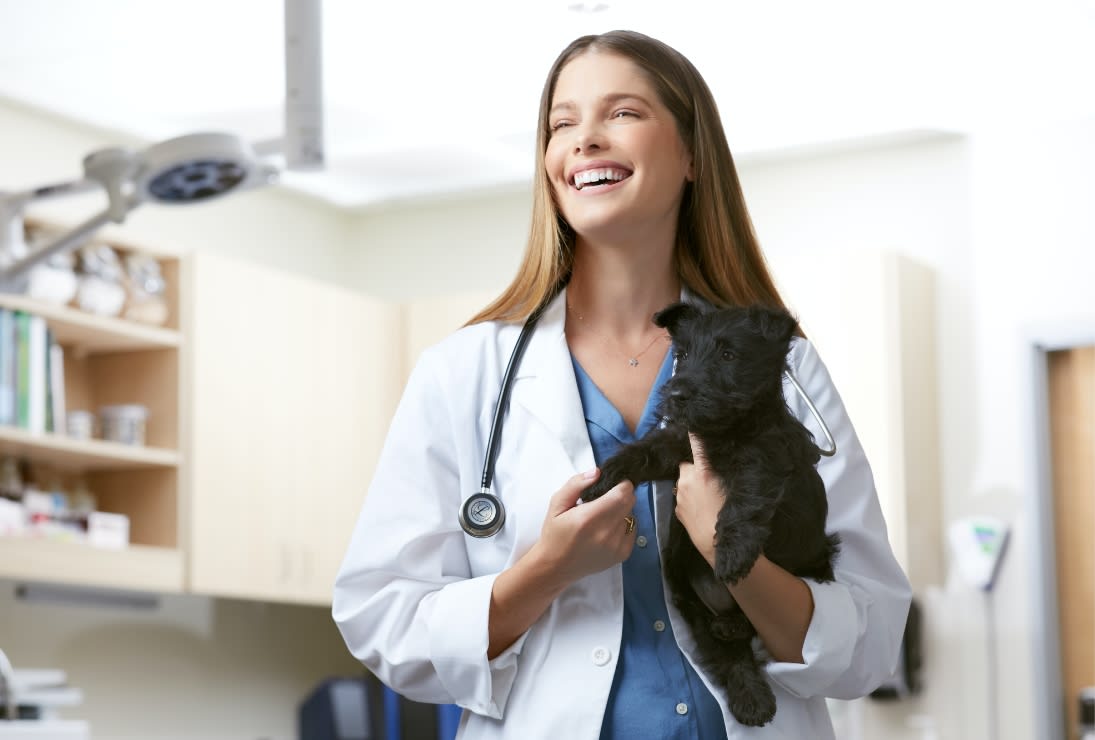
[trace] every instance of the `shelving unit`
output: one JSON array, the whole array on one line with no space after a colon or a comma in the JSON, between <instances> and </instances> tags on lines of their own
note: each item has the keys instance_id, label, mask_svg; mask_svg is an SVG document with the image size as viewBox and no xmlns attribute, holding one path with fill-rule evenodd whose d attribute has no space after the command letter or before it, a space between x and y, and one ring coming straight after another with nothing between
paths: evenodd
<instances>
[{"instance_id":1,"label":"shelving unit","mask_svg":"<svg viewBox=\"0 0 1095 740\"><path fill-rule=\"evenodd\" d=\"M95 496L98 510L126 514L130 521L130 546L120 550L108 550L77 542L36 536L0 537L0 578L167 592L181 592L185 582L185 557L180 545L180 475L184 459L180 447L180 364L184 340L179 325L179 257L156 253L167 285L169 316L164 326L153 326L122 318L96 316L74 307L51 304L22 295L0 294L0 307L42 316L64 351L66 409L96 412L105 405L140 404L149 407L145 446L134 446L98 439L78 440L61 433L33 433L18 427L0 426L0 455L19 457L37 478L65 482L81 477ZM123 254L135 249L110 241L110 245ZM49 225L35 224L31 227L49 231Z\"/></svg>"}]
</instances>

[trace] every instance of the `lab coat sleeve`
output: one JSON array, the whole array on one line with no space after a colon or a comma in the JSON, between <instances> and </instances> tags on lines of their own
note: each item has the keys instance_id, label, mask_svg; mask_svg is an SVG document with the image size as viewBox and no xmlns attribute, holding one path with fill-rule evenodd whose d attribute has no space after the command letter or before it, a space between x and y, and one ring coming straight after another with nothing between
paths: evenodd
<instances>
[{"instance_id":1,"label":"lab coat sleeve","mask_svg":"<svg viewBox=\"0 0 1095 740\"><path fill-rule=\"evenodd\" d=\"M443 357L426 355L413 371L396 412L334 588L332 614L351 652L387 685L412 700L434 703L457 703L473 712L500 719L517 670L517 656L524 638L488 663L488 615L494 575L471 577L463 532L458 525L458 508L469 485L461 481L456 460L456 421L464 434L475 434L475 419L452 419L452 396L442 380Z\"/></svg>"},{"instance_id":2,"label":"lab coat sleeve","mask_svg":"<svg viewBox=\"0 0 1095 740\"><path fill-rule=\"evenodd\" d=\"M772 679L793 694L804 698L818 695L841 699L859 698L871 692L894 672L911 598L910 586L892 551L869 464L830 375L811 343L797 339L792 354L792 369L831 430L838 449L834 457L822 457L817 469L828 491L827 531L841 535L841 549L834 568L835 581L822 583L806 580L813 594L814 612L803 644L803 663L770 662L767 669ZM792 389L788 395L789 405L823 445L825 439L805 404Z\"/></svg>"}]
</instances>

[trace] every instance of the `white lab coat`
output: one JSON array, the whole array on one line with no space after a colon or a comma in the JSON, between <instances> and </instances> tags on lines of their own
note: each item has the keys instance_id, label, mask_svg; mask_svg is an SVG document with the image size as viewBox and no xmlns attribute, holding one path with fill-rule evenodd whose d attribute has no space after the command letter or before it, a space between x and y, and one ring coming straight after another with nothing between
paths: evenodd
<instances>
[{"instance_id":1,"label":"white lab coat","mask_svg":"<svg viewBox=\"0 0 1095 740\"><path fill-rule=\"evenodd\" d=\"M595 466L564 331L565 296L559 295L543 315L517 372L496 466L493 491L506 503L506 524L494 538L475 539L463 534L457 519L462 500L479 489L484 453L501 379L521 327L490 322L466 327L425 352L413 371L396 414L335 585L332 613L352 653L390 687L412 700L462 705L461 738L488 739L597 739L619 652L623 612L622 571L619 565L587 577L567 588L525 634L495 660L487 661L489 603L494 578L526 552L539 537L549 498L570 476ZM892 555L869 466L826 368L808 341L794 340L791 366L831 429L840 451L817 466L830 496L828 528L843 538L835 583L809 583L816 606L803 649L804 664L770 663L766 669L779 704L774 720L763 728L741 728L725 708L724 691L711 687L723 705L728 738L826 739L834 737L824 697L855 698L870 692L894 670L910 597L909 584ZM654 483L655 518L659 539L664 542L672 509L671 483ZM680 649L689 657L695 645L678 611L666 604ZM789 407L820 439L824 439L799 395L785 385ZM668 712L680 701L671 687L665 687Z\"/></svg>"}]
</instances>

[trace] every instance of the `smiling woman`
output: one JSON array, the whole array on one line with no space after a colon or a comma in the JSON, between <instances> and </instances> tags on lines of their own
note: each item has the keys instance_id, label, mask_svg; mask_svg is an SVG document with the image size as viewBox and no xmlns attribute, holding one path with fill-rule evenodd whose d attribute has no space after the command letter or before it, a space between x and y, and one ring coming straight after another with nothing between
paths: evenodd
<instances>
[{"instance_id":1,"label":"smiling woman","mask_svg":"<svg viewBox=\"0 0 1095 740\"><path fill-rule=\"evenodd\" d=\"M696 68L677 51L640 33L618 31L576 39L555 60L541 93L531 229L522 264L511 285L467 326L423 354L406 387L335 588L333 614L352 652L389 685L413 699L463 706L462 738L737 738L752 724L749 737L833 739L825 698L865 696L893 672L909 602L909 586L890 549L870 469L824 364L807 340L795 336L786 362L833 431L841 455L817 464L829 503L825 530L846 542L831 582L796 577L762 555L739 581L723 584L754 627L767 656L756 692L736 692L728 676L699 668L696 638L665 589L660 556L671 526L681 527L698 551L710 550L725 492L696 447L674 481L626 481L579 507L579 494L597 481L603 461L659 425L655 402L675 369L669 340L650 317L677 300L717 306L782 303L756 240L714 99ZM492 496L508 516L484 538L459 526L463 501L480 485L479 462L498 443ZM767 692L767 712L743 706L744 696ZM800 423L812 414L805 404L785 399ZM506 417L505 433L496 439L491 422L496 412Z\"/></svg>"}]
</instances>

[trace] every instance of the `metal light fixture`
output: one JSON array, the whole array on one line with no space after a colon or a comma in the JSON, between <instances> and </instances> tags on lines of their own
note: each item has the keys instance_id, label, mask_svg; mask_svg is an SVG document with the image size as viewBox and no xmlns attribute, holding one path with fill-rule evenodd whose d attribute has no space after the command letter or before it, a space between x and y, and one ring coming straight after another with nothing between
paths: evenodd
<instances>
[{"instance_id":1,"label":"metal light fixture","mask_svg":"<svg viewBox=\"0 0 1095 740\"><path fill-rule=\"evenodd\" d=\"M322 169L324 162L322 104L321 0L284 0L285 26L285 138L252 146L230 133L193 133L154 144L141 151L107 147L83 158L83 179L0 195L0 292L19 293L26 289L29 272L38 265L81 244L107 222L123 223L128 213L144 202L178 205L203 202L226 194L274 183L279 170L259 160L258 155L284 153L287 169L311 171ZM102 188L110 199L106 209L26 255L23 239L23 209L33 201L92 191Z\"/></svg>"}]
</instances>

